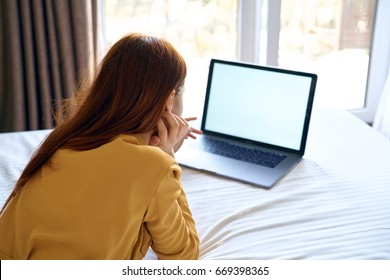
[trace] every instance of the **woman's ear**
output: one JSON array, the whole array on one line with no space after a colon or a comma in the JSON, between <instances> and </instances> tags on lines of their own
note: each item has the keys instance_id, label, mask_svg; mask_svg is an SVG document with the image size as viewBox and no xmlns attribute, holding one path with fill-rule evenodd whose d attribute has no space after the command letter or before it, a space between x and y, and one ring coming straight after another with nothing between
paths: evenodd
<instances>
[{"instance_id":1,"label":"woman's ear","mask_svg":"<svg viewBox=\"0 0 390 280\"><path fill-rule=\"evenodd\" d=\"M172 92L169 96L166 102L166 110L171 112L173 108L174 99L175 93L175 91L172 91Z\"/></svg>"}]
</instances>

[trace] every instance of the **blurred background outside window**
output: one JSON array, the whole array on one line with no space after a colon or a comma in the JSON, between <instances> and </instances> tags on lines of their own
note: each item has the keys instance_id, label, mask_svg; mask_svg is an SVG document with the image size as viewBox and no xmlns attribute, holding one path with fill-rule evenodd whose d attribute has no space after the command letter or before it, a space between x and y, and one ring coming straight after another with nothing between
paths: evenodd
<instances>
[{"instance_id":1,"label":"blurred background outside window","mask_svg":"<svg viewBox=\"0 0 390 280\"><path fill-rule=\"evenodd\" d=\"M103 6L106 48L109 47L124 35L131 32L139 32L166 38L175 46L187 61L188 71L185 89L185 116L196 115L200 116L202 108L207 79L209 60L213 58L232 60L244 60L254 63L316 73L319 76L315 101L315 106L335 107L345 109L362 109L366 103L366 93L376 1L371 0L221 0L104 0ZM248 59L242 59L244 47L252 43L257 55ZM258 38L258 46L241 35L249 29L254 30L253 37ZM248 14L253 15L253 19L246 20Z\"/></svg>"}]
</instances>

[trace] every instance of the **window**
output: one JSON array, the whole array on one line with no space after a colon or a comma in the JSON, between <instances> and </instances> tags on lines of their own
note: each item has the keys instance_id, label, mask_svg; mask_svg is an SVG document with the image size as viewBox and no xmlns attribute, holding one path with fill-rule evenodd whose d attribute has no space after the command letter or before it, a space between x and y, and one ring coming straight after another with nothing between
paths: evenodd
<instances>
[{"instance_id":1,"label":"window","mask_svg":"<svg viewBox=\"0 0 390 280\"><path fill-rule=\"evenodd\" d=\"M388 66L390 40L379 36L390 24L390 18L385 13L387 1L378 1L378 8L375 0L210 0L104 0L106 34L108 46L128 32L140 32L165 37L174 44L187 61L188 67L185 98L185 115L200 115L206 85L209 61L212 58L239 60L317 73L319 76L315 101L315 106L329 106L352 110L360 117L368 122L372 121L381 89L383 85ZM379 59L385 55L385 61Z\"/></svg>"},{"instance_id":2,"label":"window","mask_svg":"<svg viewBox=\"0 0 390 280\"><path fill-rule=\"evenodd\" d=\"M187 64L188 72L185 87L185 97L184 116L201 116L208 71L209 61L213 58L236 60L237 44L237 0L215 0L211 1L203 0L146 0L142 1L132 0L105 0L104 4L107 42L109 46L126 34L132 32L137 32L164 37L170 41L183 56Z\"/></svg>"},{"instance_id":3,"label":"window","mask_svg":"<svg viewBox=\"0 0 390 280\"><path fill-rule=\"evenodd\" d=\"M374 0L357 0L353 1L339 0L290 0L280 2L280 18L279 47L272 49L267 53L278 51L278 56L274 53L269 55L278 58L273 61L269 60L272 64L285 68L294 68L316 73L319 75L316 94L316 105L338 107L344 109L356 109L364 107L368 68L374 12ZM267 14L273 17L274 9Z\"/></svg>"}]
</instances>

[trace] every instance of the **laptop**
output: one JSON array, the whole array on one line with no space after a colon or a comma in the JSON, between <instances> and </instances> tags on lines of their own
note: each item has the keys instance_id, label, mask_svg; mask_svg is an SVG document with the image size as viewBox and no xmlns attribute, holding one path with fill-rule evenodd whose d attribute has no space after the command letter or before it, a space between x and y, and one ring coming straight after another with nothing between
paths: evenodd
<instances>
[{"instance_id":1,"label":"laptop","mask_svg":"<svg viewBox=\"0 0 390 280\"><path fill-rule=\"evenodd\" d=\"M317 78L315 74L238 62L212 59L210 65L201 126L203 134L195 140L184 141L183 145L176 154L176 159L181 165L198 170L265 188L271 188L282 178L301 160L304 155L311 113Z\"/></svg>"}]
</instances>

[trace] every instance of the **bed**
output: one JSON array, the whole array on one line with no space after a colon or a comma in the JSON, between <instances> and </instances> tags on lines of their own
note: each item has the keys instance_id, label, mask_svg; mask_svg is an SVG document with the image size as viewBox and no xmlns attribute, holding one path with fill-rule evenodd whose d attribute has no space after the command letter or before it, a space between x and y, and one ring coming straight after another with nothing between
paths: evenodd
<instances>
[{"instance_id":1,"label":"bed","mask_svg":"<svg viewBox=\"0 0 390 280\"><path fill-rule=\"evenodd\" d=\"M304 159L272 189L267 190L193 170L184 168L182 179L201 240L200 251L200 259L318 259L348 260L390 259L390 141L347 111L324 109L314 109ZM10 192L15 181L35 148L47 134L48 130L7 133L0 134L0 204L2 205ZM149 252L145 259L154 259L153 253Z\"/></svg>"}]
</instances>

